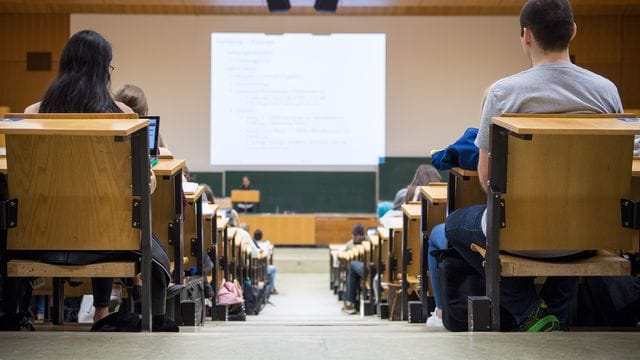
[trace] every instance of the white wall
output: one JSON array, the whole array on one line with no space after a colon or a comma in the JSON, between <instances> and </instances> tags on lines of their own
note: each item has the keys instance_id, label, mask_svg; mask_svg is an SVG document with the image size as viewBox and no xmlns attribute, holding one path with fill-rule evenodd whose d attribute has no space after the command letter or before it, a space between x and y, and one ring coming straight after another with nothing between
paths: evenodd
<instances>
[{"instance_id":1,"label":"white wall","mask_svg":"<svg viewBox=\"0 0 640 360\"><path fill-rule=\"evenodd\" d=\"M112 43L114 50L112 86L114 90L123 83L133 83L144 88L150 103L150 112L162 116L161 132L176 156L187 159L190 169L196 171L213 171L208 158L209 150L210 32L265 32L269 33L298 32L326 33L333 32L383 32L387 34L387 129L386 148L387 156L428 156L429 150L443 147L461 135L464 129L479 124L480 104L484 90L495 80L528 67L528 63L520 48L518 19L514 17L355 17L333 16L214 16L107 15L73 14L71 18L71 33L84 29L92 29L101 33Z\"/></svg>"}]
</instances>

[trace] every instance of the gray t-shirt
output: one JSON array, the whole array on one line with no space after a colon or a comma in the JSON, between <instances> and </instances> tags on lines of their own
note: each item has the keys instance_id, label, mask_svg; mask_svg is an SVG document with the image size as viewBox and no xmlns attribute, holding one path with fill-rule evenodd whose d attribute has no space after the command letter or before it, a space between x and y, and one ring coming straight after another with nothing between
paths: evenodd
<instances>
[{"instance_id":1,"label":"gray t-shirt","mask_svg":"<svg viewBox=\"0 0 640 360\"><path fill-rule=\"evenodd\" d=\"M483 109L481 123L475 143L480 149L489 150L489 131L492 117L498 116L504 113L554 113L559 114L582 113L619 113L623 111L621 101L616 86L607 79L583 68L569 63L551 63L539 65L514 75L502 79L493 84L488 90Z\"/></svg>"},{"instance_id":2,"label":"gray t-shirt","mask_svg":"<svg viewBox=\"0 0 640 360\"><path fill-rule=\"evenodd\" d=\"M504 113L549 113L553 114L604 113L623 113L621 101L616 86L607 79L583 68L569 63L550 63L539 65L514 75L499 80L488 89L483 109L481 123L475 143L480 149L489 150L489 132L492 117L498 116ZM580 251L509 251L513 254L541 258L550 258L571 255ZM483 232L486 236L486 209L482 219Z\"/></svg>"}]
</instances>

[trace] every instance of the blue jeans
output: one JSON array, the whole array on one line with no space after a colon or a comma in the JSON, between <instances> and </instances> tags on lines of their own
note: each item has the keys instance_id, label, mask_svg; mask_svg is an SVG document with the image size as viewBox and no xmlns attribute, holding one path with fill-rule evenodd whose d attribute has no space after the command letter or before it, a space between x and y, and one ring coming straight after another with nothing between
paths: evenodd
<instances>
[{"instance_id":1,"label":"blue jeans","mask_svg":"<svg viewBox=\"0 0 640 360\"><path fill-rule=\"evenodd\" d=\"M519 326L538 305L542 298L547 304L549 312L557 316L564 327L568 322L570 304L577 290L576 277L548 277L539 295L535 292L534 277L501 277L500 287L501 306L513 316ZM473 242L486 248L486 238L482 231L481 220L486 205L477 205L456 210L447 217L445 230L446 238L451 246L473 267L484 276L483 257L469 248Z\"/></svg>"},{"instance_id":2,"label":"blue jeans","mask_svg":"<svg viewBox=\"0 0 640 360\"><path fill-rule=\"evenodd\" d=\"M441 292L440 281L437 266L437 259L430 253L433 251L446 249L448 245L446 236L445 235L445 224L439 224L434 227L431 232L428 241L428 267L431 284L435 301L436 308L442 309L443 300L441 297Z\"/></svg>"},{"instance_id":3,"label":"blue jeans","mask_svg":"<svg viewBox=\"0 0 640 360\"><path fill-rule=\"evenodd\" d=\"M273 265L268 265L267 268L266 284L268 291L268 293L271 293L275 287L276 271L276 267Z\"/></svg>"},{"instance_id":4,"label":"blue jeans","mask_svg":"<svg viewBox=\"0 0 640 360\"><path fill-rule=\"evenodd\" d=\"M360 261L351 261L348 268L347 273L347 286L346 290L345 301L352 303L356 302L357 291L359 290L361 278L364 276L364 263Z\"/></svg>"}]
</instances>

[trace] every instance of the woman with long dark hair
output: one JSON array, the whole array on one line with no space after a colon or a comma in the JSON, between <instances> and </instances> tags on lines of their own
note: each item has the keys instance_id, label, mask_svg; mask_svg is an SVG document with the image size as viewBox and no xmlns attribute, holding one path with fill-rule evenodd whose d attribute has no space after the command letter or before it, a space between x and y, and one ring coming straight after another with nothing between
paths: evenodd
<instances>
[{"instance_id":1,"label":"woman with long dark hair","mask_svg":"<svg viewBox=\"0 0 640 360\"><path fill-rule=\"evenodd\" d=\"M131 109L123 104L115 101L110 89L111 73L112 48L108 41L96 31L84 30L72 35L63 49L60 60L59 74L46 91L42 102L31 105L24 112L29 113L134 113ZM169 257L154 235L152 251L153 260L152 273L152 308L154 329L163 328L165 310L167 284L170 279L169 268ZM66 252L53 252L42 255L38 260L54 263L64 263L78 265L114 260L138 260L139 253L132 252L129 259L115 259L107 252L87 252L73 256ZM110 314L108 309L113 281L111 278L92 278L95 311L94 322Z\"/></svg>"},{"instance_id":2,"label":"woman with long dark hair","mask_svg":"<svg viewBox=\"0 0 640 360\"><path fill-rule=\"evenodd\" d=\"M83 30L73 35L67 42L61 55L58 75L46 91L42 102L31 105L24 112L29 113L133 113L133 111L125 105L114 100L110 88L112 65L111 67L112 53L111 46L106 39L96 32L91 30Z\"/></svg>"}]
</instances>

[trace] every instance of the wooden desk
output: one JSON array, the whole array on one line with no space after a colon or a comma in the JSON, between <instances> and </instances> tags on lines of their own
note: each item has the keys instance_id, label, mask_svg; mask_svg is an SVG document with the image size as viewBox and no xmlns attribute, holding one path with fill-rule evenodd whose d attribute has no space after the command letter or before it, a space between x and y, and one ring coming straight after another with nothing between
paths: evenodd
<instances>
[{"instance_id":1,"label":"wooden desk","mask_svg":"<svg viewBox=\"0 0 640 360\"><path fill-rule=\"evenodd\" d=\"M316 218L314 214L266 214L244 215L240 214L239 219L240 223L244 223L249 225L251 230L262 229L265 238L269 240L275 245L315 245L316 222ZM349 231L345 236L347 241L351 232ZM336 239L333 242L342 240Z\"/></svg>"},{"instance_id":2,"label":"wooden desk","mask_svg":"<svg viewBox=\"0 0 640 360\"><path fill-rule=\"evenodd\" d=\"M183 235L182 170L185 165L185 160L159 160L152 170L156 177L157 181L156 189L152 195L152 217L153 231L167 250L174 248L173 252L169 251L170 260L181 259L184 255ZM184 268L181 265L176 273L184 274ZM182 283L183 280L175 278L174 283Z\"/></svg>"},{"instance_id":3,"label":"wooden desk","mask_svg":"<svg viewBox=\"0 0 640 360\"><path fill-rule=\"evenodd\" d=\"M631 195L630 178L634 135L640 134L640 123L625 121L610 117L541 117L519 118L499 117L493 118L491 128L490 184L487 208L487 246L485 265L487 294L490 300L492 330L500 330L500 283L501 271L500 250L587 250L628 249L631 245L631 230L623 228L620 219L620 200ZM553 174L553 186L549 186L549 174Z\"/></svg>"},{"instance_id":4,"label":"wooden desk","mask_svg":"<svg viewBox=\"0 0 640 360\"><path fill-rule=\"evenodd\" d=\"M400 221L392 225L395 227L385 228L378 228L380 237L383 241L387 243L387 247L386 262L385 266L386 274L385 278L386 282L392 283L397 281L398 262L400 258L402 249L402 218L399 218ZM383 274L381 272L380 277L382 283Z\"/></svg>"},{"instance_id":5,"label":"wooden desk","mask_svg":"<svg viewBox=\"0 0 640 360\"><path fill-rule=\"evenodd\" d=\"M408 296L410 290L419 294L418 288L410 288L408 279L410 276L414 278L420 278L422 272L420 268L419 254L421 241L420 221L421 215L421 205L417 203L402 204L403 218L402 247L401 256L402 267L401 274L402 293L401 296L402 301L401 306L401 320L408 320ZM421 319L416 322L423 322L427 319Z\"/></svg>"},{"instance_id":6,"label":"wooden desk","mask_svg":"<svg viewBox=\"0 0 640 360\"><path fill-rule=\"evenodd\" d=\"M196 266L196 275L204 276L204 257L205 253L203 225L203 217L201 197L204 192L204 186L199 186L194 194L184 194L187 203L184 209L184 235L187 248L191 250L186 253L190 257L189 266Z\"/></svg>"},{"instance_id":7,"label":"wooden desk","mask_svg":"<svg viewBox=\"0 0 640 360\"><path fill-rule=\"evenodd\" d=\"M350 235L355 224L362 224L365 229L377 226L378 220L375 214L365 214L319 213L315 215L315 228L314 243L317 245L324 245L337 242L344 240L346 241Z\"/></svg>"},{"instance_id":8,"label":"wooden desk","mask_svg":"<svg viewBox=\"0 0 640 360\"><path fill-rule=\"evenodd\" d=\"M447 213L451 213L457 209L480 204L486 204L486 194L480 185L477 171L468 170L456 167L450 170L448 184L448 191L447 195L448 199L447 203L448 207Z\"/></svg>"},{"instance_id":9,"label":"wooden desk","mask_svg":"<svg viewBox=\"0 0 640 360\"><path fill-rule=\"evenodd\" d=\"M185 251L183 233L183 210L182 187L182 170L185 165L185 160L160 160L152 169L157 182L156 188L151 198L152 202L152 220L153 232L168 252L173 266L172 275L172 281L177 284L184 284L184 261ZM180 307L181 297L176 295L171 306L173 310L173 319L179 324L182 320Z\"/></svg>"},{"instance_id":10,"label":"wooden desk","mask_svg":"<svg viewBox=\"0 0 640 360\"><path fill-rule=\"evenodd\" d=\"M7 150L7 166L12 172L8 198L19 200L16 225L7 231L7 238L1 250L5 259L11 259L11 254L23 251L142 251L143 305L143 329L151 330L151 233L148 146L147 121L135 119L109 119L99 118L88 121L84 115L74 120L67 114L45 114L49 119L36 118L0 121L0 133L6 134ZM62 323L64 292L61 279L72 273L76 274L107 277L134 276L137 271L134 262L118 262L80 266L59 266L34 262L12 264L9 260L7 276L25 276L21 272L31 266L30 276L53 276L56 285L54 291L54 323Z\"/></svg>"},{"instance_id":11,"label":"wooden desk","mask_svg":"<svg viewBox=\"0 0 640 360\"><path fill-rule=\"evenodd\" d=\"M229 271L227 254L228 244L228 240L229 230L228 232L229 219L227 218L217 217L217 238L223 240L217 242L216 251L218 256L217 263L218 271L216 272L219 276L218 279L218 283L221 284L222 279L229 280Z\"/></svg>"},{"instance_id":12,"label":"wooden desk","mask_svg":"<svg viewBox=\"0 0 640 360\"><path fill-rule=\"evenodd\" d=\"M429 308L428 299L428 295L432 292L429 279L429 275L427 270L428 266L428 239L434 226L445 222L449 190L448 186L438 185L431 185L420 187L421 211L421 230L422 234L420 248L420 268L421 270L420 285L422 289L429 289L429 291L422 291L421 298L423 314L427 314Z\"/></svg>"},{"instance_id":13,"label":"wooden desk","mask_svg":"<svg viewBox=\"0 0 640 360\"><path fill-rule=\"evenodd\" d=\"M215 204L203 203L203 211L204 229L203 227L204 240L205 256L209 256L214 265L211 270L212 286L215 291L219 288L219 284L217 274L218 257L217 252L218 235L217 226L217 213L219 206Z\"/></svg>"}]
</instances>

